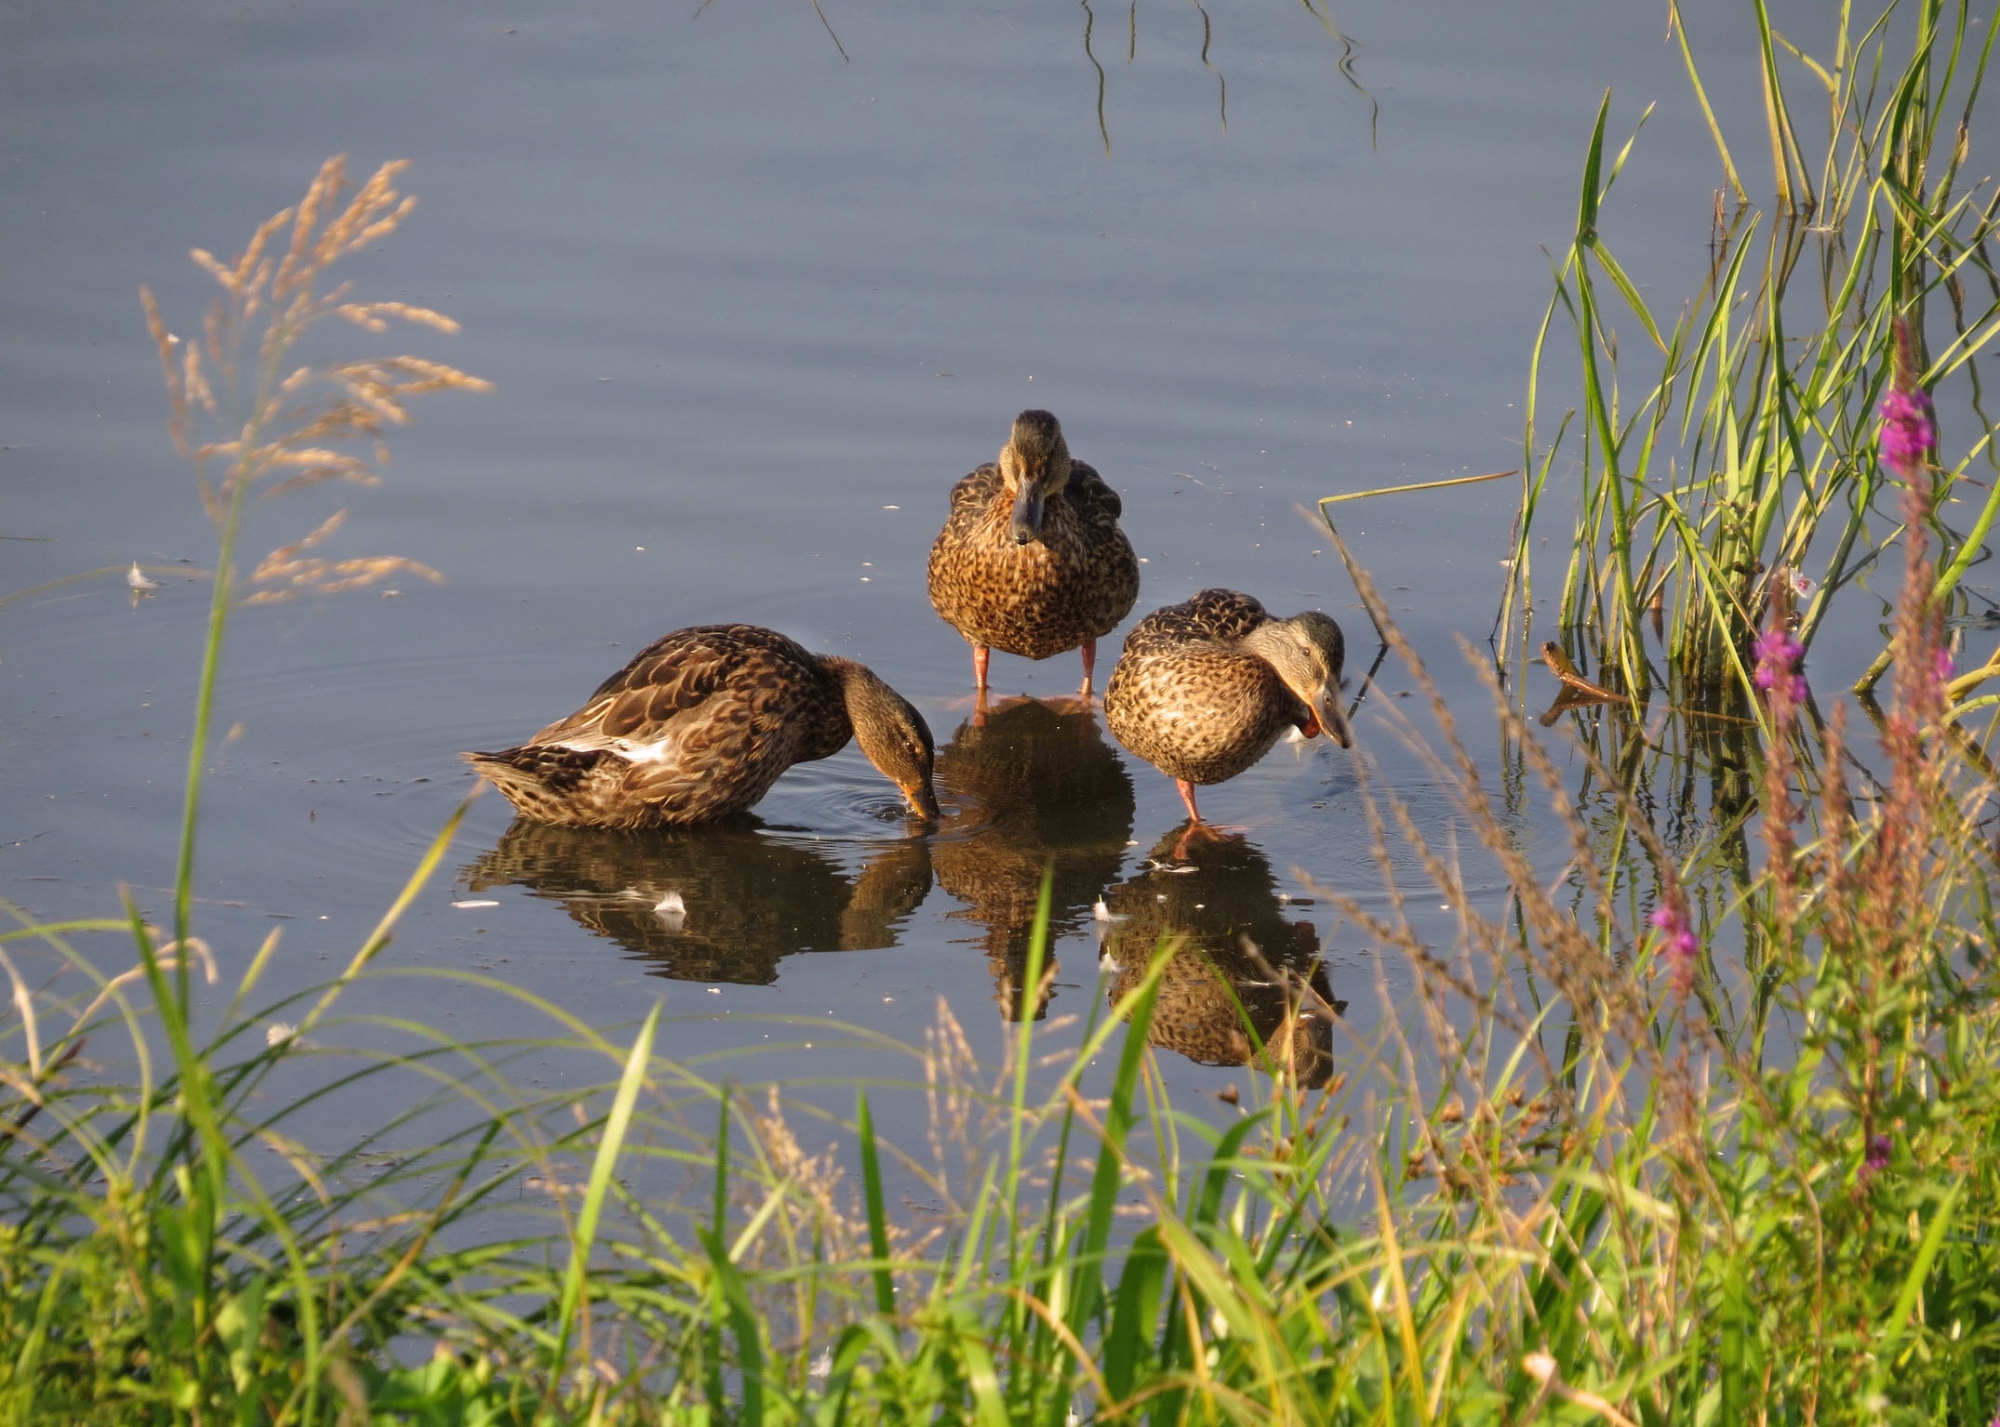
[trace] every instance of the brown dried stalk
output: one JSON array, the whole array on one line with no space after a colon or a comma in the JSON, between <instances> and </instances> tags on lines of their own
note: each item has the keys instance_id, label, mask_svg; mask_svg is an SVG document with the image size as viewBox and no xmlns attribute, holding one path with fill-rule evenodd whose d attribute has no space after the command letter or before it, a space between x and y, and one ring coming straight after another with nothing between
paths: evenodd
<instances>
[{"instance_id":1,"label":"brown dried stalk","mask_svg":"<svg viewBox=\"0 0 2000 1427\"><path fill-rule=\"evenodd\" d=\"M320 290L331 265L391 234L416 206L395 188L406 161L384 164L340 207L347 182L343 155L323 163L301 202L263 222L242 252L229 264L198 248L189 255L222 289L205 316L200 342L187 342L167 329L151 290L141 287L141 301L162 365L170 406L168 429L177 449L195 470L205 508L226 549L216 575L226 597L232 572L229 555L243 500L253 488L270 497L332 481L376 485L388 458L383 429L408 423L410 398L441 390L488 391L490 383L438 362L410 355L287 367L291 351L318 321L335 316L375 334L394 320L455 334L459 324L440 312L398 301L355 301L347 282ZM399 556L366 556L335 560L301 555L337 530L343 510L306 537L273 550L254 570L246 605L361 588L401 572L440 582L438 571ZM246 348L257 353L254 368L246 374L241 357ZM204 439L203 426L220 428Z\"/></svg>"}]
</instances>

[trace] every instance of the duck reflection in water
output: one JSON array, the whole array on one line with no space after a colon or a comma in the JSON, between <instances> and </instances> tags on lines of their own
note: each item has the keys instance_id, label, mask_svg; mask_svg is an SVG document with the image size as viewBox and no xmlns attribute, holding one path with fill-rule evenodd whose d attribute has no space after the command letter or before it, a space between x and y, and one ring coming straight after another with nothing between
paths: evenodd
<instances>
[{"instance_id":1,"label":"duck reflection in water","mask_svg":"<svg viewBox=\"0 0 2000 1427\"><path fill-rule=\"evenodd\" d=\"M895 946L899 926L930 891L931 867L923 839L892 841L870 848L855 874L821 849L774 836L746 815L710 826L625 832L515 821L496 846L463 872L473 891L504 885L524 885L536 896L560 902L579 924L654 963L653 973L672 979L754 984L774 982L781 957L799 952L862 950Z\"/></svg>"},{"instance_id":2,"label":"duck reflection in water","mask_svg":"<svg viewBox=\"0 0 2000 1427\"><path fill-rule=\"evenodd\" d=\"M1111 975L1112 1001L1138 985L1161 938L1175 934L1184 939L1165 972L1149 1033L1149 1041L1205 1066L1256 1064L1268 1073L1288 1072L1301 1087L1323 1086L1332 1075L1332 1015L1345 1010L1345 1002L1333 1001L1312 923L1286 920L1270 862L1247 838L1210 828L1202 838L1187 840L1178 828L1155 847L1144 871L1107 891L1103 950L1117 968Z\"/></svg>"},{"instance_id":3,"label":"duck reflection in water","mask_svg":"<svg viewBox=\"0 0 2000 1427\"><path fill-rule=\"evenodd\" d=\"M1090 712L1073 701L1054 706L1029 699L1008 699L961 725L936 758L937 781L954 806L943 829L932 840L930 854L939 885L967 906L949 915L982 924L984 945L1006 1017L1022 1018L1021 987L1044 869L1053 866L1049 967L1056 938L1083 930L1103 889L1116 879L1134 826L1135 803L1132 779ZM1038 1001L1032 1015L1040 1020L1047 1007Z\"/></svg>"}]
</instances>

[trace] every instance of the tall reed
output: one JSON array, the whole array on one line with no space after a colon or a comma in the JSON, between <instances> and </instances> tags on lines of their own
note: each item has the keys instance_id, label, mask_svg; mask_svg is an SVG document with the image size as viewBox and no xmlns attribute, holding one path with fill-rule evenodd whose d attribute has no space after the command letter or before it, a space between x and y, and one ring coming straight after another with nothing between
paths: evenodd
<instances>
[{"instance_id":1,"label":"tall reed","mask_svg":"<svg viewBox=\"0 0 2000 1427\"><path fill-rule=\"evenodd\" d=\"M1767 202L1753 202L1712 108L1680 6L1669 3L1670 25L1721 161L1707 275L1696 297L1675 315L1656 314L1614 255L1600 221L1605 197L1634 150L1637 134L1613 153L1607 148L1608 93L1589 141L1573 240L1556 265L1554 293L1535 346L1526 410L1524 483L1511 578L1512 628L1525 637L1533 596L1531 538L1562 461L1581 469L1574 528L1556 618L1566 643L1634 693L1652 688L1664 668L1698 697L1751 679L1748 646L1764 615L1770 570L1803 571L1799 639L1810 649L1840 591L1865 578L1904 533L1897 498L1873 444L1872 409L1890 381L1893 321L1909 320L1920 382L1978 420L1945 469L1932 535L1944 543L1934 594L1951 598L2000 514L1980 360L2000 329L2000 290L1989 252L2000 196L1990 179L1967 180L1976 106L1995 37L1969 0L1896 0L1866 24L1844 4L1822 15L1830 40L1817 55L1774 30L1765 0L1753 0L1770 172ZM1577 404L1553 420L1544 388L1558 316L1568 319L1580 388ZM1955 531L1941 517L1962 489L1970 494L1971 525ZM1826 107L1817 133L1798 119L1801 88ZM1662 631L1658 666L1645 638L1649 623ZM1886 650L1862 681L1871 686L1887 662ZM1990 468L1984 482L1968 476L1975 461Z\"/></svg>"}]
</instances>

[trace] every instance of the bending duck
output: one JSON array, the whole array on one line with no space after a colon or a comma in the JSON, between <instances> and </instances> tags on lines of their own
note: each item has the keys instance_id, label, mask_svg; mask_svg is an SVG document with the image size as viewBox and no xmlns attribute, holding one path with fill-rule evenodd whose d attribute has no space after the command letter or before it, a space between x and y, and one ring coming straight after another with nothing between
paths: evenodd
<instances>
[{"instance_id":1,"label":"bending duck","mask_svg":"<svg viewBox=\"0 0 2000 1427\"><path fill-rule=\"evenodd\" d=\"M762 799L785 770L797 763L828 758L855 738L870 761L899 788L914 814L933 821L940 813L931 785L934 751L933 737L920 713L869 669L848 659L813 654L780 633L743 623L681 629L656 641L600 686L581 710L542 729L518 748L461 755L529 820L560 825L632 828L703 822L749 808Z\"/></svg>"},{"instance_id":2,"label":"bending duck","mask_svg":"<svg viewBox=\"0 0 2000 1427\"><path fill-rule=\"evenodd\" d=\"M1261 759L1289 726L1310 737L1324 731L1343 747L1351 746L1350 733L1339 703L1344 641L1336 621L1316 610L1277 620L1254 598L1231 590L1207 589L1183 603L1153 611L1131 631L1105 693L1105 720L1126 749L1173 777L1193 824L1201 825L1194 787L1226 781Z\"/></svg>"},{"instance_id":3,"label":"bending duck","mask_svg":"<svg viewBox=\"0 0 2000 1427\"><path fill-rule=\"evenodd\" d=\"M930 552L928 590L935 609L972 644L977 691L986 693L991 648L1037 661L1081 647L1084 668L1082 697L1091 695L1096 640L1116 627L1137 601L1139 578L1136 554L1118 525L1123 502L1090 465L1071 459L1058 420L1046 410L1022 411L996 463L980 467L953 486L948 519Z\"/></svg>"}]
</instances>

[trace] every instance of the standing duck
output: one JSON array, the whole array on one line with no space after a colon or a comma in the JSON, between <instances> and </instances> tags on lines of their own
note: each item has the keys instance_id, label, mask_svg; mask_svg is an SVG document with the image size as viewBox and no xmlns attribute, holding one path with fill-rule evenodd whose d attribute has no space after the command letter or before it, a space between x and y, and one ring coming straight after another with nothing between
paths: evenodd
<instances>
[{"instance_id":1,"label":"standing duck","mask_svg":"<svg viewBox=\"0 0 2000 1427\"><path fill-rule=\"evenodd\" d=\"M1058 420L1046 410L1026 410L1018 416L996 463L983 466L954 485L947 522L931 549L928 571L929 595L936 610L972 644L976 689L984 697L991 648L1037 661L1081 646L1084 669L1082 696L1091 696L1096 640L1116 627L1136 602L1139 580L1136 554L1117 523L1123 507L1119 497L1088 464L1071 459Z\"/></svg>"},{"instance_id":2,"label":"standing duck","mask_svg":"<svg viewBox=\"0 0 2000 1427\"><path fill-rule=\"evenodd\" d=\"M1201 825L1194 787L1231 779L1262 758L1289 726L1310 737L1324 731L1344 748L1352 743L1338 700L1345 645L1338 624L1322 612L1309 611L1284 619L1273 618L1255 598L1231 590L1207 589L1183 603L1153 611L1131 631L1105 693L1105 717L1113 733L1126 748L1174 778L1192 823Z\"/></svg>"},{"instance_id":3,"label":"standing duck","mask_svg":"<svg viewBox=\"0 0 2000 1427\"><path fill-rule=\"evenodd\" d=\"M857 739L869 760L899 788L914 814L933 821L939 811L932 787L933 737L919 712L865 666L839 657L815 655L780 633L742 623L680 629L653 643L599 687L581 710L539 731L518 748L462 756L498 788L524 818L557 825L632 828L699 823L749 808L795 763L825 759Z\"/></svg>"}]
</instances>

